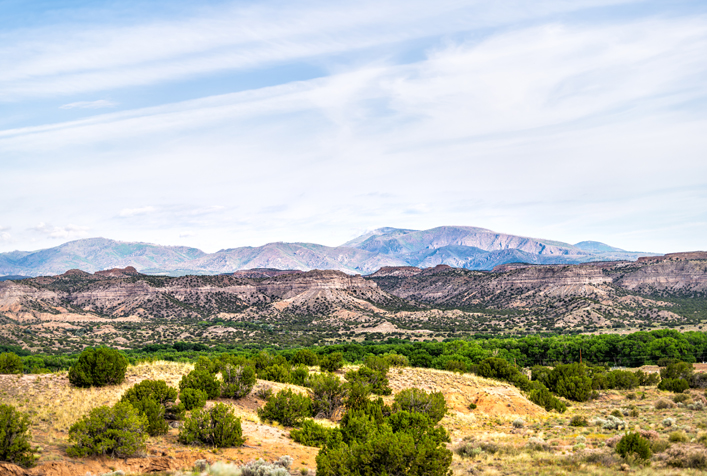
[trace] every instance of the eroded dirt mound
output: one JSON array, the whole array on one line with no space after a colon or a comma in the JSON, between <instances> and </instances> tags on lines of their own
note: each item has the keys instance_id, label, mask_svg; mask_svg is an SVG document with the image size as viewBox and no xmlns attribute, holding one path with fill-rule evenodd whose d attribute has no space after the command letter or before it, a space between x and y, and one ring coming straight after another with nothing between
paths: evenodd
<instances>
[{"instance_id":1,"label":"eroded dirt mound","mask_svg":"<svg viewBox=\"0 0 707 476\"><path fill-rule=\"evenodd\" d=\"M517 388L506 383L482 378L467 374L458 374L450 372L428 369L405 368L403 369L392 369L389 374L390 385L395 394L407 388L416 387L427 391L442 392L446 400L450 410L462 413L469 413L469 404L474 402L477 406L473 413L483 413L488 415L509 416L513 415L528 416L537 416L546 414L545 410L526 399Z\"/></svg>"}]
</instances>

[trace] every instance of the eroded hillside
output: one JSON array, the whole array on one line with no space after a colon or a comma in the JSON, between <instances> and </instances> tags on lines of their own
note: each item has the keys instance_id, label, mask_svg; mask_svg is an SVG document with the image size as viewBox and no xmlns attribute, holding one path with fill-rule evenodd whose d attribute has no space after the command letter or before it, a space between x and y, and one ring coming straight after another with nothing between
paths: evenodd
<instances>
[{"instance_id":1,"label":"eroded hillside","mask_svg":"<svg viewBox=\"0 0 707 476\"><path fill-rule=\"evenodd\" d=\"M0 340L47 352L76 350L88 345L106 344L121 347L136 347L154 343L188 340L210 344L265 343L288 345L396 336L414 340L444 338L476 333L563 331L596 332L611 329L700 326L707 321L707 255L703 253L652 258L634 262L608 262L553 266L503 265L490 272L468 270L441 265L434 268L386 267L365 278L336 271L282 272L275 270L242 271L231 275L166 277L142 275L132 268L106 270L91 274L76 269L58 276L0 282Z\"/></svg>"}]
</instances>

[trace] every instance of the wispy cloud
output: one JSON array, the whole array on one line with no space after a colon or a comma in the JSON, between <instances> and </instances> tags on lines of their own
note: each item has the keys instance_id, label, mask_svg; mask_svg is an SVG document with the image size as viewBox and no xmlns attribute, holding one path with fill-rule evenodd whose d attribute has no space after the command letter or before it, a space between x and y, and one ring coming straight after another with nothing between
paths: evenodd
<instances>
[{"instance_id":1,"label":"wispy cloud","mask_svg":"<svg viewBox=\"0 0 707 476\"><path fill-rule=\"evenodd\" d=\"M118 104L112 101L104 100L98 100L94 101L83 101L70 103L60 106L60 109L98 109L114 107Z\"/></svg>"},{"instance_id":2,"label":"wispy cloud","mask_svg":"<svg viewBox=\"0 0 707 476\"><path fill-rule=\"evenodd\" d=\"M152 206L144 206L146 207L130 208L125 208L120 211L119 214L120 217L129 217L148 214L155 212L157 209Z\"/></svg>"},{"instance_id":3,"label":"wispy cloud","mask_svg":"<svg viewBox=\"0 0 707 476\"><path fill-rule=\"evenodd\" d=\"M473 28L486 28L541 17L553 13L579 10L590 7L626 3L631 0L579 0L572 2L545 0L534 2L532 8L525 7L522 2L470 2L461 4L455 0L442 0L432 3L422 0L377 2L369 1L328 3L316 1L291 3L265 2L246 8L238 4L209 11L195 10L189 18L147 21L135 26L109 24L79 29L72 25L12 33L12 41L2 41L8 46L0 50L0 101L16 101L20 98L95 91L167 81L222 71L251 69L273 64L311 59L325 55L334 55L436 35L447 35Z\"/></svg>"},{"instance_id":4,"label":"wispy cloud","mask_svg":"<svg viewBox=\"0 0 707 476\"><path fill-rule=\"evenodd\" d=\"M72 225L60 226L54 226L41 222L36 226L32 227L31 226L30 231L43 235L53 239L64 239L84 237L89 227Z\"/></svg>"},{"instance_id":5,"label":"wispy cloud","mask_svg":"<svg viewBox=\"0 0 707 476\"><path fill-rule=\"evenodd\" d=\"M700 14L635 16L626 13L604 22L553 13L610 2L442 2L363 4L359 8L339 3L286 5L267 22L272 5L201 15L193 21L149 22L137 27L109 27L101 37L97 27L56 41L54 54L68 62L53 61L47 41L22 57L23 44L14 43L0 52L0 89L17 100L72 92L123 87L133 84L155 84L226 69L253 70L272 63L318 64L323 76L301 82L279 77L271 86L116 112L101 110L93 117L64 123L47 122L0 131L3 183L0 201L15 200L4 218L17 230L25 218L74 224L78 215L104 236L164 243L192 236L189 244L210 250L273 241L313 241L336 245L351 237L350 230L392 226L420 229L447 224L473 225L524 235L575 241L599 239L624 248L665 251L701 246L694 226L681 235L673 229L677 209L682 225L707 222L707 195L680 190L706 190L707 117L704 110L707 38L707 18ZM415 38L424 39L426 47L401 61L388 46ZM611 237L629 236L630 230L649 230L636 242L611 242ZM356 59L325 57L358 53ZM60 232L48 226L44 236Z\"/></svg>"}]
</instances>

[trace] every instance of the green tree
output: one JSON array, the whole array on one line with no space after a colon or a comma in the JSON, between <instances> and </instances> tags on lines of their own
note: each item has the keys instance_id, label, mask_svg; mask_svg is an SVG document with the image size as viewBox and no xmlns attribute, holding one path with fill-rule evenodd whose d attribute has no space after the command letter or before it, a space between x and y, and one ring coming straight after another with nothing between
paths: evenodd
<instances>
[{"instance_id":1,"label":"green tree","mask_svg":"<svg viewBox=\"0 0 707 476\"><path fill-rule=\"evenodd\" d=\"M80 387L89 387L93 386L100 387L110 385L117 385L124 382L128 361L118 350L105 347L98 348L87 348L83 350L79 357L77 362L70 368L68 376L71 384Z\"/></svg>"}]
</instances>

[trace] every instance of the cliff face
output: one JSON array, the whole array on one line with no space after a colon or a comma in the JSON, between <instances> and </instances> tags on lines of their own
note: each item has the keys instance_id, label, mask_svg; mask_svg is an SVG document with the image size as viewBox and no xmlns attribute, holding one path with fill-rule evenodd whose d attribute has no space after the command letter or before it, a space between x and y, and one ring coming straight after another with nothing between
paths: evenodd
<instances>
[{"instance_id":1,"label":"cliff face","mask_svg":"<svg viewBox=\"0 0 707 476\"><path fill-rule=\"evenodd\" d=\"M615 282L618 286L630 290L644 293L661 292L684 294L689 294L694 292L701 293L707 292L707 255L702 260L683 259L668 259L652 261L644 261L642 266L636 266L634 270L617 278Z\"/></svg>"},{"instance_id":2,"label":"cliff face","mask_svg":"<svg viewBox=\"0 0 707 476\"><path fill-rule=\"evenodd\" d=\"M133 269L114 269L93 274L73 269L61 275L0 282L0 342L19 342L59 350L75 350L83 345L120 344L138 345L183 340L229 343L237 342L262 343L267 342L312 344L324 338L361 338L361 334L384 333L417 338L461 336L474 332L494 333L509 330L528 332L553 332L558 328L588 331L633 326L700 324L707 316L707 260L684 257L634 262L601 262L578 265L506 265L491 272L470 270L441 265L424 269L408 266L382 268L367 278L332 270L300 272L272 270L252 270L232 275L170 277L141 275ZM695 299L683 309L680 303L687 297ZM684 299L670 301L674 295Z\"/></svg>"}]
</instances>

